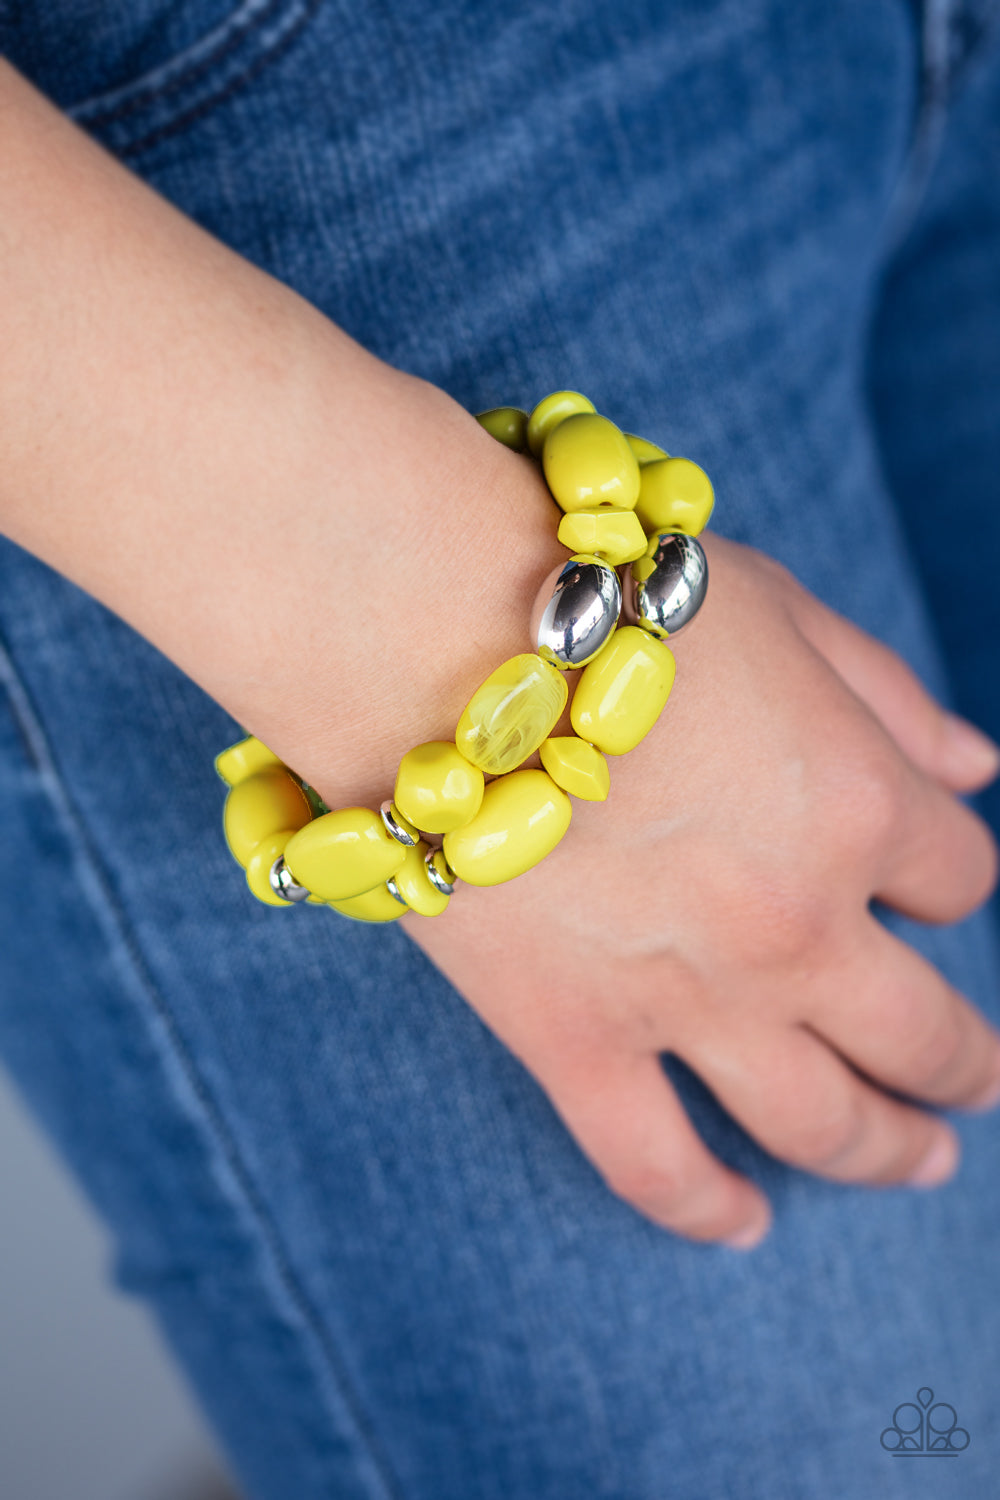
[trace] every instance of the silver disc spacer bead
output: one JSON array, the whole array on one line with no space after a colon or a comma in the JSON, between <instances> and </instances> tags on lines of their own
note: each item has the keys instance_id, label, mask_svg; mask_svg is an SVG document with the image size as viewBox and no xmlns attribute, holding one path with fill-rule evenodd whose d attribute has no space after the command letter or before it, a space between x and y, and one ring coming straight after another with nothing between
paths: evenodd
<instances>
[{"instance_id":1,"label":"silver disc spacer bead","mask_svg":"<svg viewBox=\"0 0 1000 1500\"><path fill-rule=\"evenodd\" d=\"M293 879L290 872L286 866L283 854L273 862L269 872L269 882L274 893L286 901L293 903L301 902L307 899L311 893L307 888L296 883Z\"/></svg>"},{"instance_id":2,"label":"silver disc spacer bead","mask_svg":"<svg viewBox=\"0 0 1000 1500\"><path fill-rule=\"evenodd\" d=\"M386 829L390 836L404 846L411 847L415 846L419 840L408 832L397 820L393 813L391 799L387 799L380 804L380 815Z\"/></svg>"},{"instance_id":3,"label":"silver disc spacer bead","mask_svg":"<svg viewBox=\"0 0 1000 1500\"><path fill-rule=\"evenodd\" d=\"M408 904L400 892L396 879L393 875L386 882L386 887L395 900L405 907L408 907Z\"/></svg>"},{"instance_id":4,"label":"silver disc spacer bead","mask_svg":"<svg viewBox=\"0 0 1000 1500\"><path fill-rule=\"evenodd\" d=\"M447 879L438 869L433 862L434 856L442 852L437 849L430 849L425 857L425 864L428 877L431 883L440 894L447 896L453 895L455 888L455 876L445 860L446 867L451 875L451 880Z\"/></svg>"}]
</instances>

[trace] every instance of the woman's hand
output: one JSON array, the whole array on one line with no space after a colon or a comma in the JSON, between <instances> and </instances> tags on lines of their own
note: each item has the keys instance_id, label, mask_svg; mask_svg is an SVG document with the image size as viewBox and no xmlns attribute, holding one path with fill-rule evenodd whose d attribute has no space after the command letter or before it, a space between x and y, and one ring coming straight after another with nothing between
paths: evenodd
<instances>
[{"instance_id":1,"label":"woman's hand","mask_svg":"<svg viewBox=\"0 0 1000 1500\"><path fill-rule=\"evenodd\" d=\"M987 827L953 793L981 786L996 770L991 744L941 710L894 653L816 601L779 565L752 549L706 535L712 587L698 619L676 644L677 682L661 720L638 748L612 764L612 792L606 805L574 802L573 825L560 846L536 869L502 887L461 891L441 920L404 917L407 930L535 1076L610 1187L652 1219L684 1235L749 1246L766 1231L769 1208L757 1189L714 1157L696 1134L657 1058L664 1051L681 1057L760 1144L789 1163L840 1181L934 1185L953 1173L957 1137L947 1123L887 1092L942 1106L982 1107L1000 1095L1000 1039L979 1013L920 955L885 929L868 909L872 897L928 923L954 923L984 902L996 883L997 851Z\"/></svg>"}]
</instances>

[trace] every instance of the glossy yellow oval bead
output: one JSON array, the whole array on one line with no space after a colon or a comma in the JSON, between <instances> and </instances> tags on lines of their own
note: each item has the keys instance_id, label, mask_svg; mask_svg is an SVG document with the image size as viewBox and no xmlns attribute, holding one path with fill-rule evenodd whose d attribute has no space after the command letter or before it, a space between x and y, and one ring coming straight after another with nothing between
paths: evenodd
<instances>
[{"instance_id":1,"label":"glossy yellow oval bead","mask_svg":"<svg viewBox=\"0 0 1000 1500\"><path fill-rule=\"evenodd\" d=\"M626 432L625 437L637 460L641 466L649 462L668 457L666 450L648 440Z\"/></svg>"},{"instance_id":2,"label":"glossy yellow oval bead","mask_svg":"<svg viewBox=\"0 0 1000 1500\"><path fill-rule=\"evenodd\" d=\"M311 820L311 811L308 800L299 786L286 770L276 767L263 770L238 782L227 795L224 811L224 830L228 845L235 859L245 868L258 844L266 838L284 829L300 829Z\"/></svg>"},{"instance_id":3,"label":"glossy yellow oval bead","mask_svg":"<svg viewBox=\"0 0 1000 1500\"><path fill-rule=\"evenodd\" d=\"M474 886L492 886L514 878L536 865L557 845L569 827L572 811L570 800L545 771L525 768L491 782L486 788L481 810L470 824L445 836L443 848L446 860L460 879Z\"/></svg>"},{"instance_id":4,"label":"glossy yellow oval bead","mask_svg":"<svg viewBox=\"0 0 1000 1500\"><path fill-rule=\"evenodd\" d=\"M610 772L605 756L595 746L575 736L559 736L545 740L540 749L540 757L545 770L562 790L582 800L605 801L610 789Z\"/></svg>"},{"instance_id":5,"label":"glossy yellow oval bead","mask_svg":"<svg viewBox=\"0 0 1000 1500\"><path fill-rule=\"evenodd\" d=\"M696 537L707 523L714 507L714 491L708 476L698 465L687 459L675 457L642 465L640 489L636 512L647 534L664 529L679 530Z\"/></svg>"},{"instance_id":6,"label":"glossy yellow oval bead","mask_svg":"<svg viewBox=\"0 0 1000 1500\"><path fill-rule=\"evenodd\" d=\"M483 798L484 778L481 770L469 762L452 741L431 741L414 747L403 756L398 769L393 798L394 804L411 825L426 832L444 834L470 821L477 814Z\"/></svg>"},{"instance_id":7,"label":"glossy yellow oval bead","mask_svg":"<svg viewBox=\"0 0 1000 1500\"><path fill-rule=\"evenodd\" d=\"M615 568L641 557L647 546L647 538L634 511L607 506L601 506L569 512L563 515L557 533L559 542L573 553L598 554Z\"/></svg>"},{"instance_id":8,"label":"glossy yellow oval bead","mask_svg":"<svg viewBox=\"0 0 1000 1500\"><path fill-rule=\"evenodd\" d=\"M527 431L528 423L528 414L522 410L511 407L501 407L486 411L477 415L476 419L490 435L507 447L519 452L527 451L528 443Z\"/></svg>"},{"instance_id":9,"label":"glossy yellow oval bead","mask_svg":"<svg viewBox=\"0 0 1000 1500\"><path fill-rule=\"evenodd\" d=\"M581 414L568 417L557 425L546 440L542 460L546 482L558 505L567 512L608 504L623 509L634 509L639 494L640 466L622 432L606 418L595 414Z\"/></svg>"},{"instance_id":10,"label":"glossy yellow oval bead","mask_svg":"<svg viewBox=\"0 0 1000 1500\"><path fill-rule=\"evenodd\" d=\"M430 846L422 842L406 849L403 864L394 878L401 894L409 907L421 915L431 917L444 913L451 898L441 893L432 884L427 874L425 860Z\"/></svg>"},{"instance_id":11,"label":"glossy yellow oval bead","mask_svg":"<svg viewBox=\"0 0 1000 1500\"><path fill-rule=\"evenodd\" d=\"M571 707L571 721L576 734L607 754L620 755L632 750L652 728L667 700L674 678L675 666L672 652L665 644L637 626L625 626L618 629L609 644L597 659L582 670Z\"/></svg>"},{"instance_id":12,"label":"glossy yellow oval bead","mask_svg":"<svg viewBox=\"0 0 1000 1500\"><path fill-rule=\"evenodd\" d=\"M388 890L385 885L381 884L369 891L355 897L325 902L330 908L356 920L377 923L386 923L396 920L405 914L408 909L399 903Z\"/></svg>"},{"instance_id":13,"label":"glossy yellow oval bead","mask_svg":"<svg viewBox=\"0 0 1000 1500\"><path fill-rule=\"evenodd\" d=\"M534 653L523 653L506 661L491 674L475 693L461 716L456 730L455 743L464 757L489 775L501 775L512 770L533 753L550 733L565 708L568 692L565 677L557 668Z\"/></svg>"},{"instance_id":14,"label":"glossy yellow oval bead","mask_svg":"<svg viewBox=\"0 0 1000 1500\"><path fill-rule=\"evenodd\" d=\"M379 815L366 808L346 808L330 812L314 820L293 837L284 851L286 865L296 881L327 902L346 900L370 890L397 873L403 861L405 847L388 834Z\"/></svg>"},{"instance_id":15,"label":"glossy yellow oval bead","mask_svg":"<svg viewBox=\"0 0 1000 1500\"><path fill-rule=\"evenodd\" d=\"M285 900L276 894L270 884L270 871L275 861L283 854L288 843L297 830L285 829L262 840L253 853L246 868L247 883L253 895L263 903L289 909L296 904Z\"/></svg>"},{"instance_id":16,"label":"glossy yellow oval bead","mask_svg":"<svg viewBox=\"0 0 1000 1500\"><path fill-rule=\"evenodd\" d=\"M591 401L579 392L566 390L552 393L536 405L528 420L527 437L530 450L536 458L540 458L547 438L556 427L570 416L582 413L594 414L596 409Z\"/></svg>"},{"instance_id":17,"label":"glossy yellow oval bead","mask_svg":"<svg viewBox=\"0 0 1000 1500\"><path fill-rule=\"evenodd\" d=\"M284 768L282 760L254 736L248 736L221 752L215 759L215 768L219 776L231 786L264 769Z\"/></svg>"}]
</instances>

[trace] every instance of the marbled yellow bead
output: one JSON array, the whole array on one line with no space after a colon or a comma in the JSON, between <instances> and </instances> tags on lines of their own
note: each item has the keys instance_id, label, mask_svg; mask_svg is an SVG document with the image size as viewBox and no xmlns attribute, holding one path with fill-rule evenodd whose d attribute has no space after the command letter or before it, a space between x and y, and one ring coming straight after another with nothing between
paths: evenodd
<instances>
[{"instance_id":1,"label":"marbled yellow bead","mask_svg":"<svg viewBox=\"0 0 1000 1500\"><path fill-rule=\"evenodd\" d=\"M527 412L511 407L500 407L478 414L476 419L494 438L505 446L519 452L525 451L529 445L527 433L528 419Z\"/></svg>"},{"instance_id":2,"label":"marbled yellow bead","mask_svg":"<svg viewBox=\"0 0 1000 1500\"><path fill-rule=\"evenodd\" d=\"M258 844L247 865L246 872L247 883L253 895L263 903L280 907L291 908L295 903L287 901L276 894L270 884L270 871L275 861L283 854L288 843L296 830L285 829L264 839Z\"/></svg>"},{"instance_id":3,"label":"marbled yellow bead","mask_svg":"<svg viewBox=\"0 0 1000 1500\"><path fill-rule=\"evenodd\" d=\"M474 886L492 886L514 878L540 862L562 838L570 824L572 810L570 800L545 771L525 768L499 778L487 785L482 806L472 823L445 836L443 854L459 878Z\"/></svg>"},{"instance_id":4,"label":"marbled yellow bead","mask_svg":"<svg viewBox=\"0 0 1000 1500\"><path fill-rule=\"evenodd\" d=\"M634 509L639 493L640 471L638 462L622 432L607 419L596 414L571 415L559 423L546 439L542 459L546 482L560 508L567 512L608 504L623 509Z\"/></svg>"},{"instance_id":5,"label":"marbled yellow bead","mask_svg":"<svg viewBox=\"0 0 1000 1500\"><path fill-rule=\"evenodd\" d=\"M534 653L523 653L508 660L495 670L476 691L460 718L454 742L464 757L489 775L500 775L512 770L534 752L551 732L566 705L568 690L564 676L557 668Z\"/></svg>"},{"instance_id":6,"label":"marbled yellow bead","mask_svg":"<svg viewBox=\"0 0 1000 1500\"><path fill-rule=\"evenodd\" d=\"M421 915L430 917L444 913L451 899L437 890L432 884L427 874L425 860L429 847L426 843L421 842L406 849L403 864L394 878L399 891L409 907Z\"/></svg>"},{"instance_id":7,"label":"marbled yellow bead","mask_svg":"<svg viewBox=\"0 0 1000 1500\"><path fill-rule=\"evenodd\" d=\"M530 450L535 457L540 457L547 437L562 421L575 414L596 412L594 405L586 396L574 391L559 391L549 395L536 405L528 420L527 437Z\"/></svg>"},{"instance_id":8,"label":"marbled yellow bead","mask_svg":"<svg viewBox=\"0 0 1000 1500\"><path fill-rule=\"evenodd\" d=\"M669 456L665 450L651 441L626 432L625 437L636 458L640 465Z\"/></svg>"},{"instance_id":9,"label":"marbled yellow bead","mask_svg":"<svg viewBox=\"0 0 1000 1500\"><path fill-rule=\"evenodd\" d=\"M545 740L540 749L540 757L544 769L561 789L582 800L605 801L610 789L610 774L606 758L595 746L575 736L559 736Z\"/></svg>"},{"instance_id":10,"label":"marbled yellow bead","mask_svg":"<svg viewBox=\"0 0 1000 1500\"><path fill-rule=\"evenodd\" d=\"M431 741L414 747L403 756L398 769L393 797L394 805L412 825L429 833L444 834L470 821L478 811L482 801L484 786L483 772L463 755L453 741Z\"/></svg>"},{"instance_id":11,"label":"marbled yellow bead","mask_svg":"<svg viewBox=\"0 0 1000 1500\"><path fill-rule=\"evenodd\" d=\"M356 807L332 811L312 821L291 839L284 852L286 865L294 880L328 902L345 900L370 890L396 874L403 862L405 847L388 834L379 815L369 809Z\"/></svg>"},{"instance_id":12,"label":"marbled yellow bead","mask_svg":"<svg viewBox=\"0 0 1000 1500\"><path fill-rule=\"evenodd\" d=\"M301 829L311 819L311 810L306 796L290 774L279 766L259 771L236 784L227 796L224 811L224 831L230 850L237 862L246 868L253 853L262 840L284 829Z\"/></svg>"},{"instance_id":13,"label":"marbled yellow bead","mask_svg":"<svg viewBox=\"0 0 1000 1500\"><path fill-rule=\"evenodd\" d=\"M665 644L638 626L625 626L618 629L601 655L581 671L571 708L571 722L577 734L608 755L621 755L634 748L652 728L668 698L674 677L675 666L672 652Z\"/></svg>"},{"instance_id":14,"label":"marbled yellow bead","mask_svg":"<svg viewBox=\"0 0 1000 1500\"><path fill-rule=\"evenodd\" d=\"M559 542L573 553L598 554L615 568L641 557L647 546L647 538L634 511L610 506L599 506L566 513L562 517L557 533Z\"/></svg>"},{"instance_id":15,"label":"marbled yellow bead","mask_svg":"<svg viewBox=\"0 0 1000 1500\"><path fill-rule=\"evenodd\" d=\"M248 736L221 752L215 759L215 768L219 776L228 784L232 786L261 770L278 767L283 768L283 761L254 736Z\"/></svg>"},{"instance_id":16,"label":"marbled yellow bead","mask_svg":"<svg viewBox=\"0 0 1000 1500\"><path fill-rule=\"evenodd\" d=\"M640 487L636 512L646 533L667 529L679 530L696 537L708 522L714 506L713 488L707 474L696 464L684 458L674 457L642 465Z\"/></svg>"},{"instance_id":17,"label":"marbled yellow bead","mask_svg":"<svg viewBox=\"0 0 1000 1500\"><path fill-rule=\"evenodd\" d=\"M394 898L383 883L371 890L351 898L326 901L330 908L356 920L377 923L385 923L393 921L406 914L407 909Z\"/></svg>"}]
</instances>

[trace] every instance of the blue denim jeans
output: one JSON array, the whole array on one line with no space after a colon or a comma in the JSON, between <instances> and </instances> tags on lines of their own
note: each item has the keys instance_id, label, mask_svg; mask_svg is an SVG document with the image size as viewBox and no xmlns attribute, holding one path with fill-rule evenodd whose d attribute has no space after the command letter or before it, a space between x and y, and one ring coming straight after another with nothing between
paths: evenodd
<instances>
[{"instance_id":1,"label":"blue denim jeans","mask_svg":"<svg viewBox=\"0 0 1000 1500\"><path fill-rule=\"evenodd\" d=\"M940 1192L846 1188L785 1167L759 1150L678 1062L664 1062L714 1149L762 1183L777 1207L772 1237L751 1256L671 1238L609 1193L528 1075L401 930L364 927L329 912L278 913L251 900L223 845L213 755L237 733L226 714L121 621L37 561L0 543L0 816L8 875L0 908L0 1051L113 1233L119 1283L151 1305L256 1500L716 1500L820 1500L996 1494L1000 1133L992 1118L958 1119L966 1153L959 1177ZM438 383L473 410L578 386L615 420L703 459L718 485L717 529L778 555L812 590L898 650L934 690L1000 735L1000 495L1000 5L891 0L644 0L425 4L417 0L88 0L0 1L0 43L11 59L122 160L223 240L295 287L379 356ZM881 914L996 1020L1000 1006L995 907L940 930ZM965 1451L900 1465L879 1437L921 1387L953 1406L970 1441Z\"/></svg>"}]
</instances>

